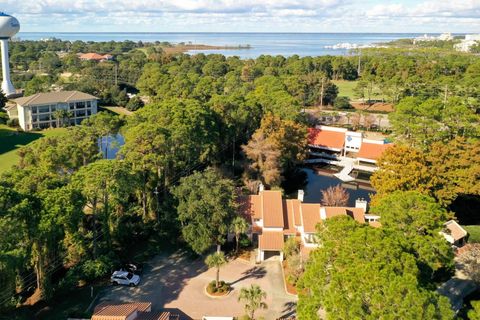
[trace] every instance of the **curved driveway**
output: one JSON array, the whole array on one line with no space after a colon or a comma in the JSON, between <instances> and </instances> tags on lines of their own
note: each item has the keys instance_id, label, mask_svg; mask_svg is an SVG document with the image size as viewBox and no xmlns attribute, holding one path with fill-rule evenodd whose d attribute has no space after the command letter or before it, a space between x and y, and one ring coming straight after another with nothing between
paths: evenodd
<instances>
[{"instance_id":1,"label":"curved driveway","mask_svg":"<svg viewBox=\"0 0 480 320\"><path fill-rule=\"evenodd\" d=\"M113 286L105 290L99 301L125 302L138 301L145 301L152 302L152 310L157 311L166 309L181 314L183 319L200 319L204 316L240 316L244 314L243 304L237 301L240 288L249 286L254 283L259 285L267 294L266 302L269 309L259 311L257 316L262 316L266 319L273 319L294 314L297 298L285 292L281 266L278 261L269 261L257 266L239 259L230 261L227 265L221 268L220 273L221 280L232 283L234 289L227 297L219 298L211 298L205 295L204 288L211 280L215 279L215 270L207 268L201 259L191 260L184 252L178 251L169 255L160 255L151 260L146 266L140 285L135 288L119 286Z\"/></svg>"}]
</instances>

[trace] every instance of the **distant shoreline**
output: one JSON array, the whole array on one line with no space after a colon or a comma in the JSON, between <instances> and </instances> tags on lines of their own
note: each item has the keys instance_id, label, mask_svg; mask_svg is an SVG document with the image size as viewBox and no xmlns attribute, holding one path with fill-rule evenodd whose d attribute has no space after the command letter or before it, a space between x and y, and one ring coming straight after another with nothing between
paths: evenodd
<instances>
[{"instance_id":1,"label":"distant shoreline","mask_svg":"<svg viewBox=\"0 0 480 320\"><path fill-rule=\"evenodd\" d=\"M168 54L175 54L198 50L231 50L252 49L252 46L248 45L240 45L236 46L230 45L221 46L217 45L195 44L177 44L170 47L162 47L163 51Z\"/></svg>"}]
</instances>

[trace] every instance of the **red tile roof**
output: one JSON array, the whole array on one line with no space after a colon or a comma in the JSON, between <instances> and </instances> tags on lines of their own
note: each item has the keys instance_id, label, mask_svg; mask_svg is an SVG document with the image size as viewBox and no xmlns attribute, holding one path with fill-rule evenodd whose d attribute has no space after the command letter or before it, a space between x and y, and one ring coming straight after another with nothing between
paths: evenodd
<instances>
[{"instance_id":1,"label":"red tile roof","mask_svg":"<svg viewBox=\"0 0 480 320\"><path fill-rule=\"evenodd\" d=\"M301 224L301 213L300 209L301 201L297 199L292 199L294 200L291 200L294 212L294 222L295 226L300 226Z\"/></svg>"},{"instance_id":2,"label":"red tile roof","mask_svg":"<svg viewBox=\"0 0 480 320\"><path fill-rule=\"evenodd\" d=\"M283 232L285 233L283 234L296 234L296 230L294 224L294 214L293 209L294 211L292 200L283 200L283 207L284 221L285 223Z\"/></svg>"},{"instance_id":3,"label":"red tile roof","mask_svg":"<svg viewBox=\"0 0 480 320\"><path fill-rule=\"evenodd\" d=\"M284 236L282 231L264 231L259 237L259 249L264 250L279 251L283 250L284 242Z\"/></svg>"},{"instance_id":4,"label":"red tile roof","mask_svg":"<svg viewBox=\"0 0 480 320\"><path fill-rule=\"evenodd\" d=\"M345 133L341 132L324 130L320 129L312 128L308 128L308 144L328 148L339 149L343 148L345 139Z\"/></svg>"},{"instance_id":5,"label":"red tile roof","mask_svg":"<svg viewBox=\"0 0 480 320\"><path fill-rule=\"evenodd\" d=\"M247 212L255 219L262 219L262 215L261 196L259 195L251 195L250 194L248 203Z\"/></svg>"},{"instance_id":6,"label":"red tile roof","mask_svg":"<svg viewBox=\"0 0 480 320\"><path fill-rule=\"evenodd\" d=\"M174 315L169 312L139 312L137 318L134 319L137 320L169 320L178 319L180 315Z\"/></svg>"},{"instance_id":7,"label":"red tile roof","mask_svg":"<svg viewBox=\"0 0 480 320\"><path fill-rule=\"evenodd\" d=\"M376 160L382 155L385 150L394 145L392 144L381 144L367 143L363 142L361 145L359 152L357 154L357 158L363 158L367 159Z\"/></svg>"},{"instance_id":8,"label":"red tile roof","mask_svg":"<svg viewBox=\"0 0 480 320\"><path fill-rule=\"evenodd\" d=\"M305 234L306 233L312 233L316 232L315 226L320 222L321 222L320 211L320 204L301 203L301 215Z\"/></svg>"},{"instance_id":9,"label":"red tile roof","mask_svg":"<svg viewBox=\"0 0 480 320\"><path fill-rule=\"evenodd\" d=\"M103 303L99 305L95 308L94 313L91 319L94 320L124 320L128 318L131 314L137 311L140 312L145 312L150 311L151 307L151 303L147 302L139 302L137 303L133 303L113 304Z\"/></svg>"},{"instance_id":10,"label":"red tile roof","mask_svg":"<svg viewBox=\"0 0 480 320\"><path fill-rule=\"evenodd\" d=\"M274 190L265 190L260 193L262 197L262 206L263 226L267 228L283 228L284 226L283 210L282 195L280 191Z\"/></svg>"},{"instance_id":11,"label":"red tile roof","mask_svg":"<svg viewBox=\"0 0 480 320\"><path fill-rule=\"evenodd\" d=\"M329 218L336 216L343 215L347 215L354 219L358 222L361 223L365 223L365 219L364 214L365 214L364 209L360 208L348 207L324 207L325 209L326 217Z\"/></svg>"}]
</instances>

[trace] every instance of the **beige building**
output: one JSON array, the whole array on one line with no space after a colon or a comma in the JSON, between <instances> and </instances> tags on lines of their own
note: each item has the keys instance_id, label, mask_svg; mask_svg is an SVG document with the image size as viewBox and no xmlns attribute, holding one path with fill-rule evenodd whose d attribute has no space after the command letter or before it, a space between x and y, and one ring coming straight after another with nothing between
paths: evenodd
<instances>
[{"instance_id":1,"label":"beige building","mask_svg":"<svg viewBox=\"0 0 480 320\"><path fill-rule=\"evenodd\" d=\"M57 92L38 93L30 96L18 98L14 100L17 109L16 112L21 128L26 131L34 129L41 129L58 126L56 124L65 125L73 125L80 124L86 118L97 113L97 102L98 98L89 94L77 91L63 91ZM55 115L55 111L64 109L69 113L62 119L56 119Z\"/></svg>"},{"instance_id":2,"label":"beige building","mask_svg":"<svg viewBox=\"0 0 480 320\"><path fill-rule=\"evenodd\" d=\"M304 192L299 190L298 199L282 199L282 193L278 190L263 190L262 186L258 194L248 196L245 207L247 216L251 219L252 231L252 235L254 243L258 243L257 261L263 261L269 259L274 259L283 260L283 249L285 241L290 237L294 237L300 240L302 252L308 258L308 252L318 246L316 236L316 226L329 218L340 215L349 216L360 223L367 223L373 226L378 226L379 216L367 214L367 202L361 198L357 200L354 207L327 207L317 203L303 203Z\"/></svg>"}]
</instances>

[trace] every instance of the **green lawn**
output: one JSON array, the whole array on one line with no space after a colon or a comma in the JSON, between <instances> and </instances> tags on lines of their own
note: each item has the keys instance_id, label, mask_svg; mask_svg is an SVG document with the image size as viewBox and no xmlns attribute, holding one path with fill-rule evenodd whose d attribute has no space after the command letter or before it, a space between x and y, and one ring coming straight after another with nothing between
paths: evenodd
<instances>
[{"instance_id":1,"label":"green lawn","mask_svg":"<svg viewBox=\"0 0 480 320\"><path fill-rule=\"evenodd\" d=\"M101 106L100 109L102 109L107 110L119 115L124 115L128 116L133 114L134 113L130 111L123 107L113 106ZM103 110L98 110L101 111Z\"/></svg>"},{"instance_id":2,"label":"green lawn","mask_svg":"<svg viewBox=\"0 0 480 320\"><path fill-rule=\"evenodd\" d=\"M19 157L17 154L17 149L30 143L40 138L50 136L57 136L66 132L66 128L51 129L35 132L17 132L16 130L5 125L0 125L0 174L9 169L18 162Z\"/></svg>"},{"instance_id":3,"label":"green lawn","mask_svg":"<svg viewBox=\"0 0 480 320\"><path fill-rule=\"evenodd\" d=\"M469 234L468 242L471 243L480 243L480 225L472 225L468 226L463 226L464 228Z\"/></svg>"},{"instance_id":4,"label":"green lawn","mask_svg":"<svg viewBox=\"0 0 480 320\"><path fill-rule=\"evenodd\" d=\"M357 98L355 94L354 93L354 89L357 83L357 81L336 80L332 80L332 84L333 83L338 87L339 91L338 96L344 96L348 97L352 100L356 99Z\"/></svg>"},{"instance_id":5,"label":"green lawn","mask_svg":"<svg viewBox=\"0 0 480 320\"><path fill-rule=\"evenodd\" d=\"M335 80L332 80L332 84L333 83L338 87L339 91L338 96L345 96L350 98L350 100L359 100L359 97L354 93L354 89L356 86L358 81ZM373 91L371 95L371 99L374 100L380 100L384 98L381 91L378 87L374 86ZM365 90L365 94L367 94L366 92ZM367 97L364 98L367 99Z\"/></svg>"}]
</instances>

